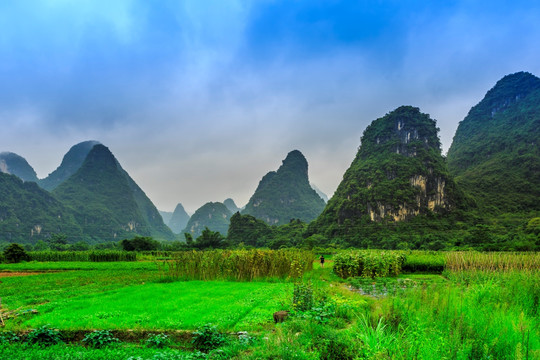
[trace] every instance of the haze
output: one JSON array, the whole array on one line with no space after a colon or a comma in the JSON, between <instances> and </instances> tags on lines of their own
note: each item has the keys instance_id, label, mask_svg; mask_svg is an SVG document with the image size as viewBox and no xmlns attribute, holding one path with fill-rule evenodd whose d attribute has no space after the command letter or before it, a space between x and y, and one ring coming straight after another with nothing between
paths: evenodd
<instances>
[{"instance_id":1,"label":"haze","mask_svg":"<svg viewBox=\"0 0 540 360\"><path fill-rule=\"evenodd\" d=\"M444 3L420 1L200 1L163 1L29 0L0 2L0 151L13 151L26 158L42 178L55 169L70 146L90 138L104 142L159 209L171 211L179 201L191 213L207 201L222 201L231 196L240 207L246 204L264 173L277 169L289 151L299 149L309 161L311 182L331 196L356 153L363 130L373 120L403 104L417 106L437 120L444 152L448 149L459 121L503 75L522 70L540 75L540 5L530 1L449 1Z\"/></svg>"}]
</instances>

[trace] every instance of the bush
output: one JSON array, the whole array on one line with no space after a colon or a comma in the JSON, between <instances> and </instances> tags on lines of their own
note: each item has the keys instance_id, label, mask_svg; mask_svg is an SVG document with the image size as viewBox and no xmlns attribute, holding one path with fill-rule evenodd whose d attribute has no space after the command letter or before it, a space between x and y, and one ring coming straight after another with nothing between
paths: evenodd
<instances>
[{"instance_id":1,"label":"bush","mask_svg":"<svg viewBox=\"0 0 540 360\"><path fill-rule=\"evenodd\" d=\"M0 344L18 342L20 339L14 332L10 331L2 331L4 332L0 332Z\"/></svg>"},{"instance_id":2,"label":"bush","mask_svg":"<svg viewBox=\"0 0 540 360\"><path fill-rule=\"evenodd\" d=\"M13 243L4 250L4 257L7 262L13 263L17 263L23 261L29 261L29 257L27 253L24 248L20 245L15 243Z\"/></svg>"},{"instance_id":3,"label":"bush","mask_svg":"<svg viewBox=\"0 0 540 360\"><path fill-rule=\"evenodd\" d=\"M168 335L164 334L149 334L148 338L146 339L145 344L149 347L159 348L163 348L166 346L170 345L171 341Z\"/></svg>"},{"instance_id":4,"label":"bush","mask_svg":"<svg viewBox=\"0 0 540 360\"><path fill-rule=\"evenodd\" d=\"M309 282L305 284L301 283L295 283L293 291L293 305L296 311L306 311L311 309L313 305L313 293L312 284Z\"/></svg>"},{"instance_id":5,"label":"bush","mask_svg":"<svg viewBox=\"0 0 540 360\"><path fill-rule=\"evenodd\" d=\"M27 336L26 341L31 344L37 344L43 346L48 346L58 344L62 342L62 337L61 333L57 330L50 328L49 325L45 325L31 332Z\"/></svg>"},{"instance_id":6,"label":"bush","mask_svg":"<svg viewBox=\"0 0 540 360\"><path fill-rule=\"evenodd\" d=\"M226 340L224 335L220 332L215 325L209 324L205 324L197 329L193 334L192 344L193 344L195 348L201 351L206 352L210 351L219 347L224 344Z\"/></svg>"},{"instance_id":7,"label":"bush","mask_svg":"<svg viewBox=\"0 0 540 360\"><path fill-rule=\"evenodd\" d=\"M358 250L339 253L334 256L334 262L333 271L340 277L344 279L357 276L373 279L377 277L396 276L400 274L405 259L404 255L398 252L372 251L365 251Z\"/></svg>"},{"instance_id":8,"label":"bush","mask_svg":"<svg viewBox=\"0 0 540 360\"><path fill-rule=\"evenodd\" d=\"M100 348L119 342L119 340L113 336L113 334L108 330L96 330L90 333L89 333L84 337L83 342L89 346L95 348Z\"/></svg>"}]
</instances>

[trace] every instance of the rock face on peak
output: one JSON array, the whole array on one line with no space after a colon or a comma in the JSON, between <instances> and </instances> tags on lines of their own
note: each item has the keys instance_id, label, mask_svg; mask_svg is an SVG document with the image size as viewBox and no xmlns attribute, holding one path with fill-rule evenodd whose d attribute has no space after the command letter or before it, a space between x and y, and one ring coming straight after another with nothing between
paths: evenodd
<instances>
[{"instance_id":1,"label":"rock face on peak","mask_svg":"<svg viewBox=\"0 0 540 360\"><path fill-rule=\"evenodd\" d=\"M453 180L449 177L444 159L441 155L440 143L437 133L436 123L426 114L421 113L417 107L402 106L371 123L364 132L358 152L350 167L346 172L334 195L329 201L325 209L313 225L320 232L331 234L345 234L354 232L356 228L371 222L392 221L404 221L421 214L448 212L457 206L459 196Z\"/></svg>"},{"instance_id":2,"label":"rock face on peak","mask_svg":"<svg viewBox=\"0 0 540 360\"><path fill-rule=\"evenodd\" d=\"M0 155L0 172L14 175L26 182L37 182L38 180L37 176L35 171L24 158L17 154L9 152L2 152Z\"/></svg>"},{"instance_id":3,"label":"rock face on peak","mask_svg":"<svg viewBox=\"0 0 540 360\"><path fill-rule=\"evenodd\" d=\"M144 193L123 169L109 149L101 144L97 144L90 150L81 166L73 175L59 185L52 193L60 200L74 210L76 219L87 235L101 241L106 240L120 240L138 235L155 237L159 239L172 240L175 236L164 223L158 211Z\"/></svg>"},{"instance_id":4,"label":"rock face on peak","mask_svg":"<svg viewBox=\"0 0 540 360\"><path fill-rule=\"evenodd\" d=\"M77 172L83 163L87 156L94 146L100 144L100 142L92 140L82 142L75 145L65 154L59 167L45 178L39 181L39 185L46 190L51 191L54 189L64 181Z\"/></svg>"},{"instance_id":5,"label":"rock face on peak","mask_svg":"<svg viewBox=\"0 0 540 360\"><path fill-rule=\"evenodd\" d=\"M308 162L300 151L294 150L289 153L278 170L275 172L270 172L265 175L260 182L255 192L242 212L242 214L247 214L263 220L272 225L279 225L289 223L291 219L299 219L305 222L308 222L316 218L324 208L325 204L319 195L312 188L309 183L308 174Z\"/></svg>"},{"instance_id":6,"label":"rock face on peak","mask_svg":"<svg viewBox=\"0 0 540 360\"><path fill-rule=\"evenodd\" d=\"M181 203L178 203L168 223L169 228L176 234L181 233L186 226L190 218L190 217L187 213L183 207Z\"/></svg>"},{"instance_id":7,"label":"rock face on peak","mask_svg":"<svg viewBox=\"0 0 540 360\"><path fill-rule=\"evenodd\" d=\"M219 202L209 202L204 205L195 211L189 220L183 232L191 234L195 240L203 231L207 226L210 230L219 232L224 236L226 236L232 214L224 204Z\"/></svg>"},{"instance_id":8,"label":"rock face on peak","mask_svg":"<svg viewBox=\"0 0 540 360\"><path fill-rule=\"evenodd\" d=\"M458 184L475 199L478 205L483 211L494 212L514 212L534 210L540 210L540 78L526 72L520 72L503 77L496 84L459 124L451 146L448 152L448 168L455 177Z\"/></svg>"}]
</instances>

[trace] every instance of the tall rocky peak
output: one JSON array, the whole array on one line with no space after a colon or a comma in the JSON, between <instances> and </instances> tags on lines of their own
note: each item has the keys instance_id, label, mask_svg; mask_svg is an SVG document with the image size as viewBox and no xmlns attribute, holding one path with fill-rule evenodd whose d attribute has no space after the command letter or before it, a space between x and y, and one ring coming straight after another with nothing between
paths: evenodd
<instances>
[{"instance_id":1,"label":"tall rocky peak","mask_svg":"<svg viewBox=\"0 0 540 360\"><path fill-rule=\"evenodd\" d=\"M469 111L468 115L460 122L448 153L448 168L465 191L475 198L478 205L485 210L498 212L540 210L540 79L526 71L504 76L493 88L488 91L483 99Z\"/></svg>"},{"instance_id":2,"label":"tall rocky peak","mask_svg":"<svg viewBox=\"0 0 540 360\"><path fill-rule=\"evenodd\" d=\"M241 210L235 203L233 199L229 198L227 198L223 203L233 214Z\"/></svg>"},{"instance_id":3,"label":"tall rocky peak","mask_svg":"<svg viewBox=\"0 0 540 360\"><path fill-rule=\"evenodd\" d=\"M242 212L263 220L272 225L279 225L289 223L291 219L299 219L303 221L308 222L312 220L318 216L324 207L325 203L315 191L310 187L308 176L308 162L300 151L294 150L289 153L278 170L275 172L269 172L262 178L255 192Z\"/></svg>"},{"instance_id":4,"label":"tall rocky peak","mask_svg":"<svg viewBox=\"0 0 540 360\"><path fill-rule=\"evenodd\" d=\"M103 145L97 144L90 150L80 168L70 177L53 190L53 194L75 211L77 220L81 225L85 234L103 240L118 240L136 235L151 236L161 239L173 239L174 235L163 222L159 212L129 175L125 172L109 149Z\"/></svg>"},{"instance_id":5,"label":"tall rocky peak","mask_svg":"<svg viewBox=\"0 0 540 360\"><path fill-rule=\"evenodd\" d=\"M0 155L0 172L14 175L18 177L24 181L37 182L38 180L35 170L29 164L24 158L17 154L10 152L2 152Z\"/></svg>"},{"instance_id":6,"label":"tall rocky peak","mask_svg":"<svg viewBox=\"0 0 540 360\"><path fill-rule=\"evenodd\" d=\"M181 233L186 226L188 222L190 217L185 210L182 204L178 203L175 209L169 222L167 223L170 229L176 234Z\"/></svg>"},{"instance_id":7,"label":"tall rocky peak","mask_svg":"<svg viewBox=\"0 0 540 360\"><path fill-rule=\"evenodd\" d=\"M75 145L65 154L59 167L45 178L39 181L39 185L43 188L50 191L56 188L61 183L74 174L80 168L87 156L94 146L100 144L98 141L91 140L82 142Z\"/></svg>"},{"instance_id":8,"label":"tall rocky peak","mask_svg":"<svg viewBox=\"0 0 540 360\"><path fill-rule=\"evenodd\" d=\"M445 162L442 156L435 121L415 107L402 106L371 123L364 132L358 152L350 167L346 172L334 195L329 201L325 209L314 224L320 233L332 228L335 233L346 233L352 231L357 227L373 222L388 221L403 221L422 214L447 212L457 206L459 197L453 181L448 174Z\"/></svg>"},{"instance_id":9,"label":"tall rocky peak","mask_svg":"<svg viewBox=\"0 0 540 360\"><path fill-rule=\"evenodd\" d=\"M194 213L189 220L183 232L191 234L195 238L201 235L206 226L211 230L219 232L224 236L226 236L232 214L224 204L219 202L208 202L198 209Z\"/></svg>"}]
</instances>

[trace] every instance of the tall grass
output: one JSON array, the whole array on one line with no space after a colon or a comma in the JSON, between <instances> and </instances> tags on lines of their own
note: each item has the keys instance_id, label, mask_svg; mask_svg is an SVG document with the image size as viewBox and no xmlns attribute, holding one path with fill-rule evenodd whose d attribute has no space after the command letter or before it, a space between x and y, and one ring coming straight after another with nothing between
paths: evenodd
<instances>
[{"instance_id":1,"label":"tall grass","mask_svg":"<svg viewBox=\"0 0 540 360\"><path fill-rule=\"evenodd\" d=\"M163 279L180 280L220 280L249 281L260 278L299 278L306 272L312 270L313 266L314 255L311 251L299 250L212 250L208 251L188 251L175 253L171 260L156 261L158 268Z\"/></svg>"},{"instance_id":2,"label":"tall grass","mask_svg":"<svg viewBox=\"0 0 540 360\"><path fill-rule=\"evenodd\" d=\"M493 271L501 271L505 272L510 271L536 271L540 270L540 253L519 253L497 252L448 252L445 257L445 265L447 270L456 271L468 271L472 270Z\"/></svg>"},{"instance_id":3,"label":"tall grass","mask_svg":"<svg viewBox=\"0 0 540 360\"><path fill-rule=\"evenodd\" d=\"M111 250L95 250L93 251L45 251L29 252L30 259L33 261L42 262L59 262L63 261L72 262L105 262L128 261L137 261L137 255L135 252L131 252Z\"/></svg>"}]
</instances>

